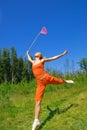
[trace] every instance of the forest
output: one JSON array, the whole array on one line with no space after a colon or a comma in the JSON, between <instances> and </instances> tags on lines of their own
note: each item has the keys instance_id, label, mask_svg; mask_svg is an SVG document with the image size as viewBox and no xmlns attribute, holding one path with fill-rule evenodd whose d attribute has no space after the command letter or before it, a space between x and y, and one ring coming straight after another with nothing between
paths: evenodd
<instances>
[{"instance_id":1,"label":"forest","mask_svg":"<svg viewBox=\"0 0 87 130\"><path fill-rule=\"evenodd\" d=\"M0 83L8 82L11 83L17 83L22 81L20 80L26 80L28 83L33 77L33 75L31 69L31 63L29 63L25 58L25 60L21 57L18 58L17 53L14 47L10 47L12 48L9 50L5 48L3 49L4 50L0 49Z\"/></svg>"}]
</instances>

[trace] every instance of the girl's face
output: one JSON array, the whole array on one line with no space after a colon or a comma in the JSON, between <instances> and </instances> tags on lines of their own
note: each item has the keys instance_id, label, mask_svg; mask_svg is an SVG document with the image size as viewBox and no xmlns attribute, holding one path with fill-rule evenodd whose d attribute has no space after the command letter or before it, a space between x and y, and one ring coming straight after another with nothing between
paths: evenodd
<instances>
[{"instance_id":1,"label":"girl's face","mask_svg":"<svg viewBox=\"0 0 87 130\"><path fill-rule=\"evenodd\" d=\"M35 53L34 57L37 58L42 59L43 57L41 53L42 52L39 52Z\"/></svg>"}]
</instances>

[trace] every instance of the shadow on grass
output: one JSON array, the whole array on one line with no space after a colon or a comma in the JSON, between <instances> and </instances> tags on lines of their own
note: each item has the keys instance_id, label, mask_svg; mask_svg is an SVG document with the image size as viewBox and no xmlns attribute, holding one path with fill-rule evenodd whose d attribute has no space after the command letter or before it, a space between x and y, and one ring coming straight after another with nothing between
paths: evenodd
<instances>
[{"instance_id":1,"label":"shadow on grass","mask_svg":"<svg viewBox=\"0 0 87 130\"><path fill-rule=\"evenodd\" d=\"M47 108L49 111L49 115L47 117L42 123L38 129L39 130L41 130L48 121L52 119L55 115L56 114L61 114L69 110L71 107L76 106L78 106L76 104L72 104L70 105L66 108L59 110L61 109L57 108L54 110L52 110L48 105Z\"/></svg>"}]
</instances>

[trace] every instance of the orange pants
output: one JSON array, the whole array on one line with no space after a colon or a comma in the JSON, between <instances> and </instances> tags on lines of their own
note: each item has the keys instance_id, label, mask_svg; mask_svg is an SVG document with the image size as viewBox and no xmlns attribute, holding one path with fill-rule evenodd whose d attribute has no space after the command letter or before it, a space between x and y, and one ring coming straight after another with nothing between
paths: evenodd
<instances>
[{"instance_id":1,"label":"orange pants","mask_svg":"<svg viewBox=\"0 0 87 130\"><path fill-rule=\"evenodd\" d=\"M46 76L41 79L37 79L37 83L36 94L35 101L39 101L42 100L44 93L44 92L46 85L51 84L63 84L64 82L65 81L61 78L57 78L52 76L48 74L46 74Z\"/></svg>"}]
</instances>

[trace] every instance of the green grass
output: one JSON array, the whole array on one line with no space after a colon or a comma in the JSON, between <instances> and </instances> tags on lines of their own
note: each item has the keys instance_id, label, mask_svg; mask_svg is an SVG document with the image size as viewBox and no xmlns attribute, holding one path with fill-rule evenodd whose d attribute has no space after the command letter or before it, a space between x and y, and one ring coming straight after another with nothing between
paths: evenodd
<instances>
[{"instance_id":1,"label":"green grass","mask_svg":"<svg viewBox=\"0 0 87 130\"><path fill-rule=\"evenodd\" d=\"M42 101L42 104L40 116L41 126L37 129L40 130L87 130L87 88L87 83L86 82L80 83L80 84L76 82L75 85L65 85L53 86L51 85L47 86L45 92L44 97ZM19 85L14 85L12 86L8 84L0 85L0 130L31 130L32 123L34 119L34 105L35 85L35 81L31 81L29 84L25 83L17 84Z\"/></svg>"}]
</instances>

